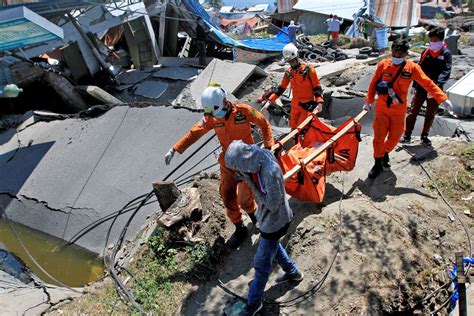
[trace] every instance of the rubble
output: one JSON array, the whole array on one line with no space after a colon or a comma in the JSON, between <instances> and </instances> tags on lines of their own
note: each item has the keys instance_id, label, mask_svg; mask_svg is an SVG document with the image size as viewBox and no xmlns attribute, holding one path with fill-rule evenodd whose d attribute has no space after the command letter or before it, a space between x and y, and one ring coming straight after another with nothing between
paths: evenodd
<instances>
[{"instance_id":1,"label":"rubble","mask_svg":"<svg viewBox=\"0 0 474 316\"><path fill-rule=\"evenodd\" d=\"M20 54L0 53L0 67L11 72L11 79L0 72L0 85L10 80L25 88L17 100L8 100L9 109L28 101L30 111L20 119L20 115L2 116L0 123L0 206L14 221L47 233L100 254L105 249L104 234L117 211L130 200L152 189L150 182L163 177L187 156L178 156L171 167L164 167L163 156L175 141L200 119L200 93L211 82L219 83L232 95L259 108L254 101L273 84L278 84L289 65L278 62L279 52L261 54L271 58L257 66L225 60L232 53L252 54L227 37L225 45L211 47L207 66L198 66L198 58L175 58L181 44L174 40L178 27L174 10L162 10L161 2L139 2L121 8L105 5L87 7L70 22L63 17L64 41L51 41L38 46L25 48ZM422 147L416 141L404 147L414 155L399 151L394 154L393 167L375 187L363 181L370 159L363 158L369 154L374 110L362 122L363 142L356 170L345 179L337 174L328 181L328 196L323 206L290 201L296 215L288 245L305 271L309 271L305 286L318 279L336 241L337 203L345 181L352 184L344 200L344 239L335 274L320 292L321 296L302 307L283 308L283 313L324 313L331 309L343 313L398 312L416 302L415 298L427 292L406 284L432 284L422 274L428 265L441 265L462 242L457 232L445 227L456 224L455 214L444 212L427 188L413 180L421 172L413 164L413 158L426 162L442 160L443 150L458 139L434 138L434 149ZM146 204L131 224L126 239L132 239L146 224L148 233L158 224L177 231L181 241L193 243L212 233L215 238L230 235L231 225L227 225L218 194L218 175L212 153L219 145L213 140L190 163L200 163L181 175L180 189L167 191L168 203ZM315 44L300 36L300 58L315 66L324 90L325 105L321 117L336 125L359 113L377 62L386 56L368 47L352 49L331 46L329 42ZM40 313L76 295L67 290L19 286L15 291L3 290L7 298L1 310L13 313ZM251 276L251 260L257 236L236 253L241 260L224 260L218 275L228 286L244 291ZM227 298L212 281L194 289L182 307L183 314L220 313ZM449 137L459 136L472 141L474 122L446 116L436 116L431 134ZM446 87L452 86L472 68L472 48L461 47L462 55L455 56L452 76ZM287 118L275 109L263 113L269 119L276 137L289 131ZM193 15L184 11L179 27L187 30L191 45L186 53L193 56ZM269 298L287 299L293 291L271 287L268 291ZM115 241L127 219L125 212L117 218L110 240ZM435 240L427 243L425 238L432 218L439 226ZM469 17L453 19L461 29L472 24ZM417 120L414 135L419 134L423 120ZM55 92L54 102L45 105L43 99L53 99L50 90ZM347 274L362 276L363 282L357 278L347 281ZM271 29L264 18L258 27ZM183 1L180 8L196 1ZM140 248L137 242L131 242L131 247ZM406 251L404 257L392 256ZM163 12L162 19L152 17ZM152 29L161 29L158 37ZM183 190L182 183L192 183ZM44 86L53 87L43 93ZM83 97L81 91L94 98ZM466 210L466 219L473 215ZM288 99L283 105L288 110Z\"/></svg>"},{"instance_id":2,"label":"rubble","mask_svg":"<svg viewBox=\"0 0 474 316\"><path fill-rule=\"evenodd\" d=\"M145 80L135 85L135 94L150 98L154 98L156 99L158 98L165 93L168 87L168 84L163 82L158 82L150 80Z\"/></svg>"}]
</instances>

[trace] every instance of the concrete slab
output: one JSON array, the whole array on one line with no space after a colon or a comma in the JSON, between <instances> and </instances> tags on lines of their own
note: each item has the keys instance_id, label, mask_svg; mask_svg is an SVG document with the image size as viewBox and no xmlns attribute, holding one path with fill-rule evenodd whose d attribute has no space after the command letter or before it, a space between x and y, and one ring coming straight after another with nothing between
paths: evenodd
<instances>
[{"instance_id":1,"label":"concrete slab","mask_svg":"<svg viewBox=\"0 0 474 316\"><path fill-rule=\"evenodd\" d=\"M48 310L51 306L69 298L78 297L80 294L65 288L56 287L51 285L43 288L37 286L33 283L29 284L25 284L17 279L2 271L0 271L0 301L0 308L2 315L39 315Z\"/></svg>"},{"instance_id":2,"label":"concrete slab","mask_svg":"<svg viewBox=\"0 0 474 316\"><path fill-rule=\"evenodd\" d=\"M354 90L366 92L368 91L368 88L372 79L373 75L374 74L370 74L362 77L357 81L353 88Z\"/></svg>"},{"instance_id":3,"label":"concrete slab","mask_svg":"<svg viewBox=\"0 0 474 316\"><path fill-rule=\"evenodd\" d=\"M257 66L244 63L236 63L220 60L215 58L199 75L190 85L190 91L193 98L196 102L196 106L200 109L200 97L203 90L212 82L220 83L225 90L229 93L234 94L251 75L255 73L265 76L265 72Z\"/></svg>"},{"instance_id":4,"label":"concrete slab","mask_svg":"<svg viewBox=\"0 0 474 316\"><path fill-rule=\"evenodd\" d=\"M147 80L135 85L136 90L135 88L134 94L139 95L150 98L158 98L165 93L168 87L167 83L150 80Z\"/></svg>"},{"instance_id":5,"label":"concrete slab","mask_svg":"<svg viewBox=\"0 0 474 316\"><path fill-rule=\"evenodd\" d=\"M159 58L159 61L160 65L167 67L176 67L184 65L187 65L199 68L206 68L200 65L199 64L199 58L188 58L170 57L164 56ZM211 57L207 57L206 60L206 64L208 64L214 59Z\"/></svg>"},{"instance_id":6,"label":"concrete slab","mask_svg":"<svg viewBox=\"0 0 474 316\"><path fill-rule=\"evenodd\" d=\"M105 245L104 237L111 223L106 217L114 214L129 201L152 190L152 181L162 179L203 141L193 145L185 155L176 155L170 166L165 166L163 157L172 145L201 118L200 114L181 109L165 107L132 108L121 106L112 109L100 117L88 120L70 119L60 121L40 122L18 133L21 144L27 144L32 140L31 146L18 148L17 137L12 137L0 147L0 205L14 221L66 240L78 237L74 243L99 254ZM153 203L145 206L132 221L127 238L136 234L148 216L159 211L158 203ZM170 179L175 178L218 146L215 138ZM111 234L111 241L115 241L130 212L119 216ZM216 159L211 155L185 175L191 174L216 163Z\"/></svg>"},{"instance_id":7,"label":"concrete slab","mask_svg":"<svg viewBox=\"0 0 474 316\"><path fill-rule=\"evenodd\" d=\"M343 72L347 69L351 67L356 65L371 64L375 64L388 56L384 55L378 57L370 57L366 59L362 60L354 59L348 59L331 63L327 63L323 64L317 68L317 73L319 78L322 78L334 76Z\"/></svg>"},{"instance_id":8,"label":"concrete slab","mask_svg":"<svg viewBox=\"0 0 474 316\"><path fill-rule=\"evenodd\" d=\"M124 85L116 86L115 89L119 91L123 91L128 89L134 86L132 85L134 84L128 84Z\"/></svg>"},{"instance_id":9,"label":"concrete slab","mask_svg":"<svg viewBox=\"0 0 474 316\"><path fill-rule=\"evenodd\" d=\"M135 84L149 77L151 73L149 72L142 71L138 70L128 70L128 71L116 77L116 80L122 85L131 84Z\"/></svg>"},{"instance_id":10,"label":"concrete slab","mask_svg":"<svg viewBox=\"0 0 474 316\"><path fill-rule=\"evenodd\" d=\"M176 80L183 80L188 81L192 80L196 78L199 72L198 69L194 68L186 67L168 67L164 68L161 68L158 70L154 72L152 76L156 78L164 78Z\"/></svg>"}]
</instances>

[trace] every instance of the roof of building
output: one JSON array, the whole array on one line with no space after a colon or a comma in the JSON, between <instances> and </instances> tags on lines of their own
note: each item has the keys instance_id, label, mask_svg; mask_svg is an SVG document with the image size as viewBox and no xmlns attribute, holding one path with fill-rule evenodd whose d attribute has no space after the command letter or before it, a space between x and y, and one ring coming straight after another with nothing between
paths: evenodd
<instances>
[{"instance_id":1,"label":"roof of building","mask_svg":"<svg viewBox=\"0 0 474 316\"><path fill-rule=\"evenodd\" d=\"M411 15L411 19L408 18L408 14L409 0L400 0L396 1L390 0L375 0L375 13L388 27L403 27L409 25L417 25L421 12L419 3L415 1L414 8ZM309 11L326 15L335 14L339 17L346 19L352 20L355 13L361 8L365 6L365 1L361 0L334 0L330 2L325 0L300 0L292 7L295 10Z\"/></svg>"}]
</instances>

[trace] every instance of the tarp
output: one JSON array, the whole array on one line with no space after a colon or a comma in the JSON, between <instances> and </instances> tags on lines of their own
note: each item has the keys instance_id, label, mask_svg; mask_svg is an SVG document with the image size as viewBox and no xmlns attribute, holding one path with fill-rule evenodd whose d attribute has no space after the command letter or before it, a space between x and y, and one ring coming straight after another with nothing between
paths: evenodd
<instances>
[{"instance_id":1,"label":"tarp","mask_svg":"<svg viewBox=\"0 0 474 316\"><path fill-rule=\"evenodd\" d=\"M231 38L221 31L218 25L212 21L211 17L200 4L198 0L183 0L182 2L188 10L202 18L205 23L212 32L209 36L215 36L222 44L249 50L257 50L265 52L281 52L283 48L290 40L287 34L281 32L274 37L263 39L248 39L239 41Z\"/></svg>"},{"instance_id":2,"label":"tarp","mask_svg":"<svg viewBox=\"0 0 474 316\"><path fill-rule=\"evenodd\" d=\"M356 124L346 133L336 141L327 150L323 152L308 164L302 167L302 170L291 177L285 182L285 188L288 194L302 201L323 202L325 191L325 184L326 176L334 172L341 171L350 171L354 168L358 152L358 145L360 138L360 125ZM290 171L302 161L353 121L351 118L338 128L335 128L322 122L315 116L311 122L299 135L297 144L288 151L282 154L280 153L277 158L284 174Z\"/></svg>"}]
</instances>

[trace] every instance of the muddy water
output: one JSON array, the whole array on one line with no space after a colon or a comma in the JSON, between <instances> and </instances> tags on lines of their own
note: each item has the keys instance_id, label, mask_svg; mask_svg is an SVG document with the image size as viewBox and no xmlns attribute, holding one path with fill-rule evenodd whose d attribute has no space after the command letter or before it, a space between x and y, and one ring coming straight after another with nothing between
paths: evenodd
<instances>
[{"instance_id":1,"label":"muddy water","mask_svg":"<svg viewBox=\"0 0 474 316\"><path fill-rule=\"evenodd\" d=\"M87 283L97 280L103 273L102 261L98 260L97 255L75 246L60 247L64 242L59 239L43 233L12 222L17 233L30 253L41 266L52 276L67 285L73 287L81 287ZM24 251L20 244L11 230L10 225L4 220L0 218L0 248L8 251L21 258L30 269L40 278L44 281L53 284L59 285L44 274L32 261Z\"/></svg>"}]
</instances>

